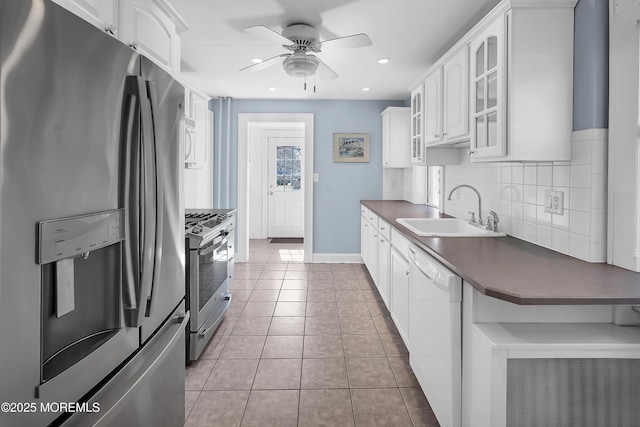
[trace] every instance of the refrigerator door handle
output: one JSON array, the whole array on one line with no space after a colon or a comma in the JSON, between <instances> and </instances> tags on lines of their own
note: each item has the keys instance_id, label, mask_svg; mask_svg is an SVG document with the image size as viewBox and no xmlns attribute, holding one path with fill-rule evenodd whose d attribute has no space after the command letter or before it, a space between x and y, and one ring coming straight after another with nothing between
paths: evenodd
<instances>
[{"instance_id":1,"label":"refrigerator door handle","mask_svg":"<svg viewBox=\"0 0 640 427\"><path fill-rule=\"evenodd\" d=\"M155 237L153 279L149 295L149 301L147 306L146 315L151 316L156 303L158 292L157 285L159 281L163 241L164 187L160 181L164 177L162 151L159 146L161 142L157 140L155 115L158 110L157 93L154 81L146 81L146 85L153 128L153 137L150 141L153 146L153 155L154 161L153 174L152 178L155 185L155 201L156 205L155 214Z\"/></svg>"},{"instance_id":2,"label":"refrigerator door handle","mask_svg":"<svg viewBox=\"0 0 640 427\"><path fill-rule=\"evenodd\" d=\"M138 309L137 288L139 277L139 239L140 235L139 224L139 216L140 184L139 180L140 172L140 150L138 144L138 137L134 138L134 134L138 133L137 121L138 113L137 109L139 96L134 94L129 94L124 117L126 121L124 127L125 137L125 143L123 160L125 165L124 170L124 180L122 184L122 192L123 196L122 205L126 207L124 224L125 232L124 248L123 277L124 287L123 292L124 306L131 313ZM134 323L132 319L128 319L130 323Z\"/></svg>"},{"instance_id":3,"label":"refrigerator door handle","mask_svg":"<svg viewBox=\"0 0 640 427\"><path fill-rule=\"evenodd\" d=\"M157 210L157 181L155 139L155 131L150 100L145 79L136 75L138 93L143 94L140 98L140 113L142 129L142 161L143 201L142 205L143 215L141 263L142 267L139 310L137 314L137 326L142 324L144 317L148 315L154 278L157 248L156 241L157 227L156 222Z\"/></svg>"},{"instance_id":4,"label":"refrigerator door handle","mask_svg":"<svg viewBox=\"0 0 640 427\"><path fill-rule=\"evenodd\" d=\"M126 166L125 179L123 184L124 202L127 212L125 219L126 234L125 251L125 287L124 291L125 307L128 311L128 327L138 327L142 325L150 299L156 258L156 181L153 119L145 80L139 76L127 76L127 88L129 95L126 130Z\"/></svg>"}]
</instances>

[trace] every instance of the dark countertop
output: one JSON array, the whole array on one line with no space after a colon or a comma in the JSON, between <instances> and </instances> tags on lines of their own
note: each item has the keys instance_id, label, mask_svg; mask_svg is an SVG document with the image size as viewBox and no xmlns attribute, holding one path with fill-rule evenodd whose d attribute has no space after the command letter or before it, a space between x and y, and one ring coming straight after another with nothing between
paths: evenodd
<instances>
[{"instance_id":1,"label":"dark countertop","mask_svg":"<svg viewBox=\"0 0 640 427\"><path fill-rule=\"evenodd\" d=\"M589 263L513 237L419 237L394 220L398 217L446 217L433 208L404 201L363 200L362 204L388 222L410 240L456 273L485 295L522 305L636 304L640 304L640 274L604 263Z\"/></svg>"}]
</instances>

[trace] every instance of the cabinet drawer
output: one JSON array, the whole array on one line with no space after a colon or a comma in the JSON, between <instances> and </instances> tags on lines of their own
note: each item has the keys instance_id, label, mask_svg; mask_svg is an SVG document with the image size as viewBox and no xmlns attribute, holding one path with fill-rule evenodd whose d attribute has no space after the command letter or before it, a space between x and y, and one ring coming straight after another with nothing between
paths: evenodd
<instances>
[{"instance_id":1,"label":"cabinet drawer","mask_svg":"<svg viewBox=\"0 0 640 427\"><path fill-rule=\"evenodd\" d=\"M392 246L395 247L399 254L408 259L408 257L410 241L405 237L399 231L392 227L391 232L391 238L390 238Z\"/></svg>"},{"instance_id":2,"label":"cabinet drawer","mask_svg":"<svg viewBox=\"0 0 640 427\"><path fill-rule=\"evenodd\" d=\"M368 219L371 226L377 230L378 228L378 224L379 218L376 214L371 211L369 211Z\"/></svg>"},{"instance_id":3,"label":"cabinet drawer","mask_svg":"<svg viewBox=\"0 0 640 427\"><path fill-rule=\"evenodd\" d=\"M384 220L380 218L379 217L378 223L378 227L379 233L383 236L388 240L390 240L391 232L391 226Z\"/></svg>"}]
</instances>

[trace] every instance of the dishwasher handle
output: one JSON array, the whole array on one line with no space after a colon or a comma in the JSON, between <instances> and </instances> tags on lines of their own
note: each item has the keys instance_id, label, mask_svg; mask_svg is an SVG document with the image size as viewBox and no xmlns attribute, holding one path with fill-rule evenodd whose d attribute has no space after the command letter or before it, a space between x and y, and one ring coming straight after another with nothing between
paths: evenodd
<instances>
[{"instance_id":1,"label":"dishwasher handle","mask_svg":"<svg viewBox=\"0 0 640 427\"><path fill-rule=\"evenodd\" d=\"M461 301L462 293L461 278L440 264L429 255L412 243L409 247L409 260L415 267L430 283L448 293L451 302L457 302Z\"/></svg>"}]
</instances>

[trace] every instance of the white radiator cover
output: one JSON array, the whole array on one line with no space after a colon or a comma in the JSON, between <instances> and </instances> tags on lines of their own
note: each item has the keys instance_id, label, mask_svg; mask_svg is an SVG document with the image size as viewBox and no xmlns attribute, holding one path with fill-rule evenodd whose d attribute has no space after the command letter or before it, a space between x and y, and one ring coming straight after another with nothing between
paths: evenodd
<instances>
[{"instance_id":1,"label":"white radiator cover","mask_svg":"<svg viewBox=\"0 0 640 427\"><path fill-rule=\"evenodd\" d=\"M640 359L548 359L507 359L507 427L557 426L570 426L592 427L611 426L640 426Z\"/></svg>"}]
</instances>

